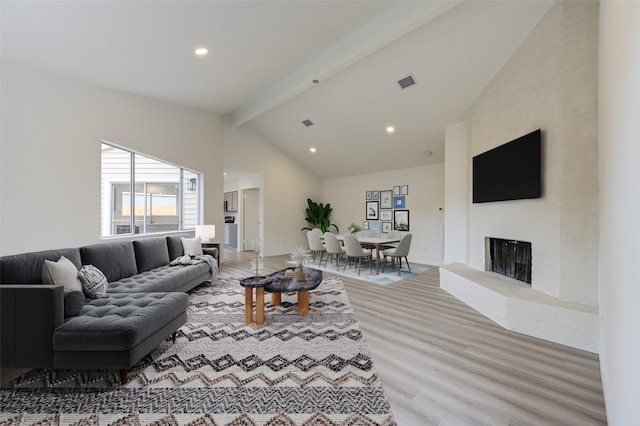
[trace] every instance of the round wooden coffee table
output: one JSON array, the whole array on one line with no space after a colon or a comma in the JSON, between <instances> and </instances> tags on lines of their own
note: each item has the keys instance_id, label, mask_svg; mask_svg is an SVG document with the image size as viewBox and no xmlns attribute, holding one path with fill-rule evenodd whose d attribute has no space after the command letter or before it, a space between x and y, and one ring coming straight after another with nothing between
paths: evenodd
<instances>
[{"instance_id":1,"label":"round wooden coffee table","mask_svg":"<svg viewBox=\"0 0 640 426\"><path fill-rule=\"evenodd\" d=\"M309 290L315 289L322 282L322 271L317 269L305 268L306 280L301 282L297 281L292 277L286 277L284 272L295 268L285 268L267 276L251 277L240 280L240 284L245 288L245 323L253 323L253 291L255 288L256 294L256 324L260 325L264 323L264 291L272 293L272 305L279 305L281 302L281 293L286 292L297 292L298 300L298 314L305 317L309 312Z\"/></svg>"}]
</instances>

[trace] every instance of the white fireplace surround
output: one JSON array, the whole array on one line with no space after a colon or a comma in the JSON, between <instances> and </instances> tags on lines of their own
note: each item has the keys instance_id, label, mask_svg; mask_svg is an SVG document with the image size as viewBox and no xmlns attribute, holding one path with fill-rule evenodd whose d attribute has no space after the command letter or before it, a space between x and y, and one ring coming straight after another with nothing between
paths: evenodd
<instances>
[{"instance_id":1,"label":"white fireplace surround","mask_svg":"<svg viewBox=\"0 0 640 426\"><path fill-rule=\"evenodd\" d=\"M565 301L538 291L518 281L493 272L477 270L461 263L452 263L440 268L440 284L441 288L495 322L510 330L595 353L599 353L599 318L598 307Z\"/></svg>"}]
</instances>

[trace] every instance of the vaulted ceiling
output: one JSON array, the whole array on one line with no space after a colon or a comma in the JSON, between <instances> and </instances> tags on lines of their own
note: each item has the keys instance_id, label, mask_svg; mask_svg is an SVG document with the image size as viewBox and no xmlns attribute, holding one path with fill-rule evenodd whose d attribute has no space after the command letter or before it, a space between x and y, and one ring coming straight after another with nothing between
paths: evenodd
<instances>
[{"instance_id":1,"label":"vaulted ceiling","mask_svg":"<svg viewBox=\"0 0 640 426\"><path fill-rule=\"evenodd\" d=\"M267 1L4 1L0 4L2 60L19 63L102 86L177 103L204 108L225 116L229 126L248 126L322 178L340 177L444 162L444 126L465 120L468 107L551 6L551 1ZM417 84L402 90L397 81L410 75ZM196 47L207 47L210 53L201 58L193 54ZM392 134L385 131L389 125L396 129ZM314 124L307 127L302 121L309 120Z\"/></svg>"}]
</instances>

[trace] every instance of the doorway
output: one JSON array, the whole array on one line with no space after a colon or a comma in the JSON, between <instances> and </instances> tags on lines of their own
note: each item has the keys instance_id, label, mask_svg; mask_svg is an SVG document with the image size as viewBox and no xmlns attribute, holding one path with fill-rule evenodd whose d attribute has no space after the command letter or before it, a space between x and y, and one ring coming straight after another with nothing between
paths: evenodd
<instances>
[{"instance_id":1,"label":"doorway","mask_svg":"<svg viewBox=\"0 0 640 426\"><path fill-rule=\"evenodd\" d=\"M243 213L243 251L252 251L253 249L251 242L260 239L260 189L258 188L243 189L243 200L244 204Z\"/></svg>"}]
</instances>

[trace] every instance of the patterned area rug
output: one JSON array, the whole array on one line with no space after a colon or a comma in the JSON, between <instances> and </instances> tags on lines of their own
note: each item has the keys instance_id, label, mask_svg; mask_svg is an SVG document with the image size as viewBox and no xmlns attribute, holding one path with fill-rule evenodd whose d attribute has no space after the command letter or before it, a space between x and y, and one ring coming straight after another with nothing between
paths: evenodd
<instances>
[{"instance_id":1,"label":"patterned area rug","mask_svg":"<svg viewBox=\"0 0 640 426\"><path fill-rule=\"evenodd\" d=\"M131 370L127 385L119 385L118 371L35 370L2 387L0 391L0 425L68 425L318 425L396 425L340 278L326 278L317 289L310 291L310 314L305 317L297 316L296 293L283 294L281 306L270 306L270 295L266 296L265 325L244 324L244 289L233 278L219 278L214 285L198 288L191 292L187 324L179 330L176 343L167 340Z\"/></svg>"}]
</instances>

